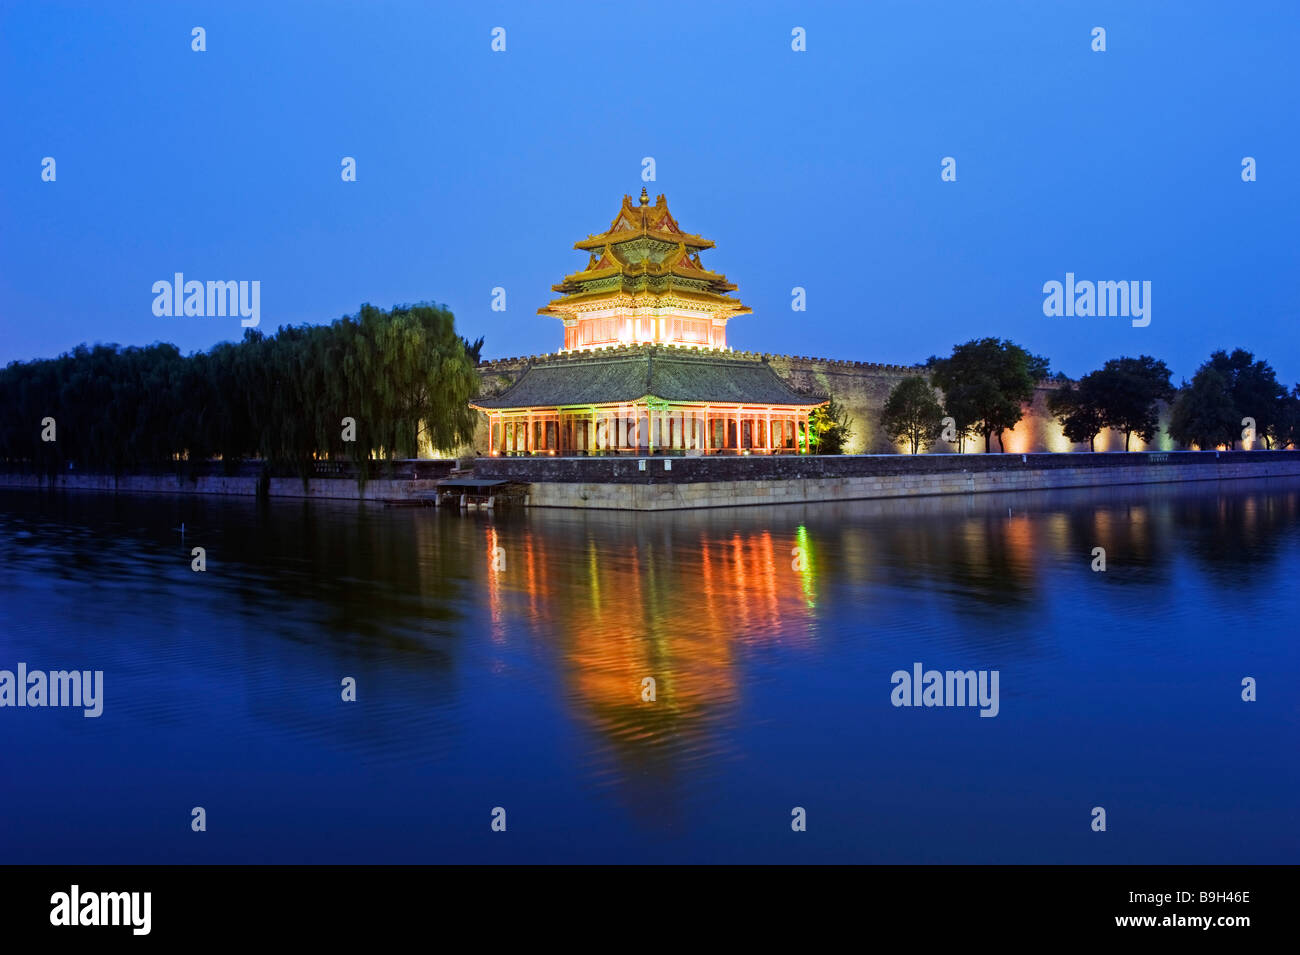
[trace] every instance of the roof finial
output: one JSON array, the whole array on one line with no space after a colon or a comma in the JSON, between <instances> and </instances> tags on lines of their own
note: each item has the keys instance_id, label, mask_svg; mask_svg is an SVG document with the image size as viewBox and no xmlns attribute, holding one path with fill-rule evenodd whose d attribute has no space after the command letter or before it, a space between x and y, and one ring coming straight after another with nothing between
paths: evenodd
<instances>
[{"instance_id":1,"label":"roof finial","mask_svg":"<svg viewBox=\"0 0 1300 955\"><path fill-rule=\"evenodd\" d=\"M643 186L640 197L640 205L645 206L649 205L650 199L646 188Z\"/></svg>"}]
</instances>

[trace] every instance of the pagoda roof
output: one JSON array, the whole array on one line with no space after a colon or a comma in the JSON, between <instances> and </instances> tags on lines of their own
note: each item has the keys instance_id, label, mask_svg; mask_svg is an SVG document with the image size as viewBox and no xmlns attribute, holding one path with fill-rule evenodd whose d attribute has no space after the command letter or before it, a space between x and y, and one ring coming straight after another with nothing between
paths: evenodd
<instances>
[{"instance_id":1,"label":"pagoda roof","mask_svg":"<svg viewBox=\"0 0 1300 955\"><path fill-rule=\"evenodd\" d=\"M677 276L705 281L719 294L735 290L737 286L727 282L725 276L705 268L700 261L698 254L683 243L679 243L657 262L649 258L634 259L614 245L605 246L598 252L592 253L587 269L568 275L563 283L552 286L553 290L560 292L571 291L575 285L620 274L630 278L641 276Z\"/></svg>"},{"instance_id":2,"label":"pagoda roof","mask_svg":"<svg viewBox=\"0 0 1300 955\"><path fill-rule=\"evenodd\" d=\"M825 403L824 398L799 394L790 388L765 361L705 352L694 354L660 346L636 346L606 357L584 352L582 358L565 358L531 364L515 384L500 395L474 400L471 406L485 410L578 406L636 402L649 397L669 402L813 407Z\"/></svg>"},{"instance_id":3,"label":"pagoda roof","mask_svg":"<svg viewBox=\"0 0 1300 955\"><path fill-rule=\"evenodd\" d=\"M650 207L647 190L643 188L639 203L635 205L631 196L625 195L620 209L607 231L598 235L589 235L587 239L575 243L574 249L585 250L599 249L614 242L623 242L642 236L646 236L674 243L682 243L693 249L714 248L713 242L700 236L683 232L669 211L665 196L661 194L657 196L654 205Z\"/></svg>"},{"instance_id":4,"label":"pagoda roof","mask_svg":"<svg viewBox=\"0 0 1300 955\"><path fill-rule=\"evenodd\" d=\"M622 207L606 232L576 243L575 248L590 254L586 268L566 276L564 281L551 287L564 296L537 310L539 314L566 318L578 303L630 295L639 299L632 306L651 305L665 296L684 299L730 315L750 314L751 310L728 294L738 288L723 275L707 268L700 262L699 251L714 247L713 241L682 231L668 209L664 195L659 195L654 206L650 206L647 192L643 189L638 206L625 194Z\"/></svg>"}]
</instances>

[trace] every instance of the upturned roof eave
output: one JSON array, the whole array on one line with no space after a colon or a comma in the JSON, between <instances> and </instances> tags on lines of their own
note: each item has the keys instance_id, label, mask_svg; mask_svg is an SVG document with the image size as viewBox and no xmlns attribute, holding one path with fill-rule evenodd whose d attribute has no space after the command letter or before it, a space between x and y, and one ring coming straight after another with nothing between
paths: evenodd
<instances>
[{"instance_id":1,"label":"upturned roof eave","mask_svg":"<svg viewBox=\"0 0 1300 955\"><path fill-rule=\"evenodd\" d=\"M621 266L612 266L600 269L581 270L567 275L561 284L551 286L554 291L561 291L564 286L584 282L596 281L618 275L637 277L643 276L660 277L675 277L712 283L733 290L737 288L735 284L727 282L725 274L701 268L683 268L677 265L673 265L666 268L659 268L642 263L631 263Z\"/></svg>"},{"instance_id":2,"label":"upturned roof eave","mask_svg":"<svg viewBox=\"0 0 1300 955\"><path fill-rule=\"evenodd\" d=\"M828 403L824 396L797 394L765 363L691 355L645 353L640 355L591 356L529 366L515 383L499 395L489 396L470 403L479 411L518 411L534 408L575 408L619 406L652 400L680 406L744 408L812 408ZM681 374L683 364L707 368L714 378L694 384L672 378ZM599 373L600 367L621 366L623 377L597 382L586 376ZM655 367L666 368L669 379L660 380ZM585 394L583 398L567 397L564 392ZM757 380L753 376L756 368L762 369ZM748 377L733 377L743 371Z\"/></svg>"},{"instance_id":3,"label":"upturned roof eave","mask_svg":"<svg viewBox=\"0 0 1300 955\"><path fill-rule=\"evenodd\" d=\"M650 229L631 229L612 232L606 232L575 243L574 250L588 251L610 245L620 244L642 238L649 238L671 244L683 244L692 249L709 249L716 248L715 241L693 234L664 232Z\"/></svg>"},{"instance_id":4,"label":"upturned roof eave","mask_svg":"<svg viewBox=\"0 0 1300 955\"><path fill-rule=\"evenodd\" d=\"M729 317L753 313L751 308L721 292L702 292L695 290L674 288L663 292L637 291L618 290L615 295L646 296L658 299L670 296L676 296L715 306L727 312ZM538 309L536 314L551 315L562 314L561 307L567 305L612 297L609 289L600 291L568 293ZM562 291L559 287L554 291Z\"/></svg>"},{"instance_id":5,"label":"upturned roof eave","mask_svg":"<svg viewBox=\"0 0 1300 955\"><path fill-rule=\"evenodd\" d=\"M812 409L829 403L828 399L809 398L798 401L779 402L757 401L740 401L662 398L651 393L634 399L587 402L555 403L515 405L488 405L473 401L469 403L469 407L482 411L523 411L533 409L550 409L561 410L610 408L637 404L649 400L657 401L676 406L706 408L765 409L800 408Z\"/></svg>"}]
</instances>

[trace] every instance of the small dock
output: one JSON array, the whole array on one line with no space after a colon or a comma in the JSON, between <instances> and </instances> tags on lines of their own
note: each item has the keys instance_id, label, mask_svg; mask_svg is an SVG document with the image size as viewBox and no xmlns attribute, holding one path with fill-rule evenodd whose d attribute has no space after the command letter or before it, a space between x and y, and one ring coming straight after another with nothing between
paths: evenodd
<instances>
[{"instance_id":1,"label":"small dock","mask_svg":"<svg viewBox=\"0 0 1300 955\"><path fill-rule=\"evenodd\" d=\"M433 494L434 503L440 506L455 506L463 510L472 508L492 510L501 507L523 505L527 496L529 484L502 479L481 479L458 477L439 481Z\"/></svg>"}]
</instances>

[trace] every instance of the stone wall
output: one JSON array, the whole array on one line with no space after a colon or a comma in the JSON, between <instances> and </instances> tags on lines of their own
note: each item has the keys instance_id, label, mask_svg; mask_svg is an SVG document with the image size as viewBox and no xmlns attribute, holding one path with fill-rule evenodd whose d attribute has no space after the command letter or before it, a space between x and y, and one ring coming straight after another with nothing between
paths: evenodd
<instances>
[{"instance_id":1,"label":"stone wall","mask_svg":"<svg viewBox=\"0 0 1300 955\"><path fill-rule=\"evenodd\" d=\"M906 376L925 373L918 367L735 351L728 356L766 361L791 387L802 393L830 394L849 413L852 432L846 451L853 454L888 454L907 450L892 443L879 426L879 416L891 389ZM1045 405L1049 394L1059 386L1054 382L1041 382L1019 426L1003 435L1008 453L1087 451L1087 444L1071 444ZM508 358L481 363L478 368L484 397L499 394L515 382L532 363L562 361L570 355L590 358L591 352ZM1131 450L1173 450L1174 445L1163 431L1168 413L1162 408L1161 431L1149 446L1134 438ZM1096 451L1124 451L1124 436L1106 429L1097 439ZM480 414L473 450L482 453L487 451L486 416ZM929 451L933 453L951 453L958 447L939 440ZM983 443L981 438L965 442L965 452L983 452Z\"/></svg>"},{"instance_id":2,"label":"stone wall","mask_svg":"<svg viewBox=\"0 0 1300 955\"><path fill-rule=\"evenodd\" d=\"M0 474L0 486L34 489L85 490L118 493L223 495L255 496L258 491L259 478L244 476L204 476L193 479L153 475L129 475L121 476L82 474L59 474L52 477L28 474ZM374 501L387 500L415 500L435 491L438 481L434 479L373 479L360 488L355 480L344 478L312 479L306 486L300 478L272 478L269 483L269 496L279 498L337 499Z\"/></svg>"},{"instance_id":3,"label":"stone wall","mask_svg":"<svg viewBox=\"0 0 1300 955\"><path fill-rule=\"evenodd\" d=\"M1300 451L1210 452L1161 453L818 456L524 458L479 458L474 476L529 484L529 506L655 510L1076 487L1269 477L1300 477ZM259 479L251 476L179 478L169 475L113 476L81 474L0 474L0 487L162 494L256 495ZM269 491L271 497L378 501L426 499L437 488L435 479L376 479L359 488L355 480L319 478L305 486L299 478L272 478Z\"/></svg>"},{"instance_id":4,"label":"stone wall","mask_svg":"<svg viewBox=\"0 0 1300 955\"><path fill-rule=\"evenodd\" d=\"M745 455L684 457L679 455L580 457L481 457L475 465L475 478L556 483L604 482L608 483L683 484L717 481L747 481L777 479L841 478L967 474L1083 469L1105 472L1134 467L1176 472L1184 468L1208 465L1252 468L1264 475L1274 466L1300 467L1300 451L1203 451L1057 454L1049 453L1002 454L864 455Z\"/></svg>"},{"instance_id":5,"label":"stone wall","mask_svg":"<svg viewBox=\"0 0 1300 955\"><path fill-rule=\"evenodd\" d=\"M798 390L818 392L832 396L849 414L852 433L846 447L846 452L877 454L897 453L900 449L884 434L879 424L879 415L892 388L907 376L925 373L921 368L791 356L767 356L770 365L789 384ZM942 442L933 449L937 451L956 450Z\"/></svg>"},{"instance_id":6,"label":"stone wall","mask_svg":"<svg viewBox=\"0 0 1300 955\"><path fill-rule=\"evenodd\" d=\"M657 510L1048 489L1193 481L1300 477L1300 451L1257 451L1055 455L1051 454L929 455L675 458L482 458L475 476L530 482L528 506L640 510Z\"/></svg>"}]
</instances>

